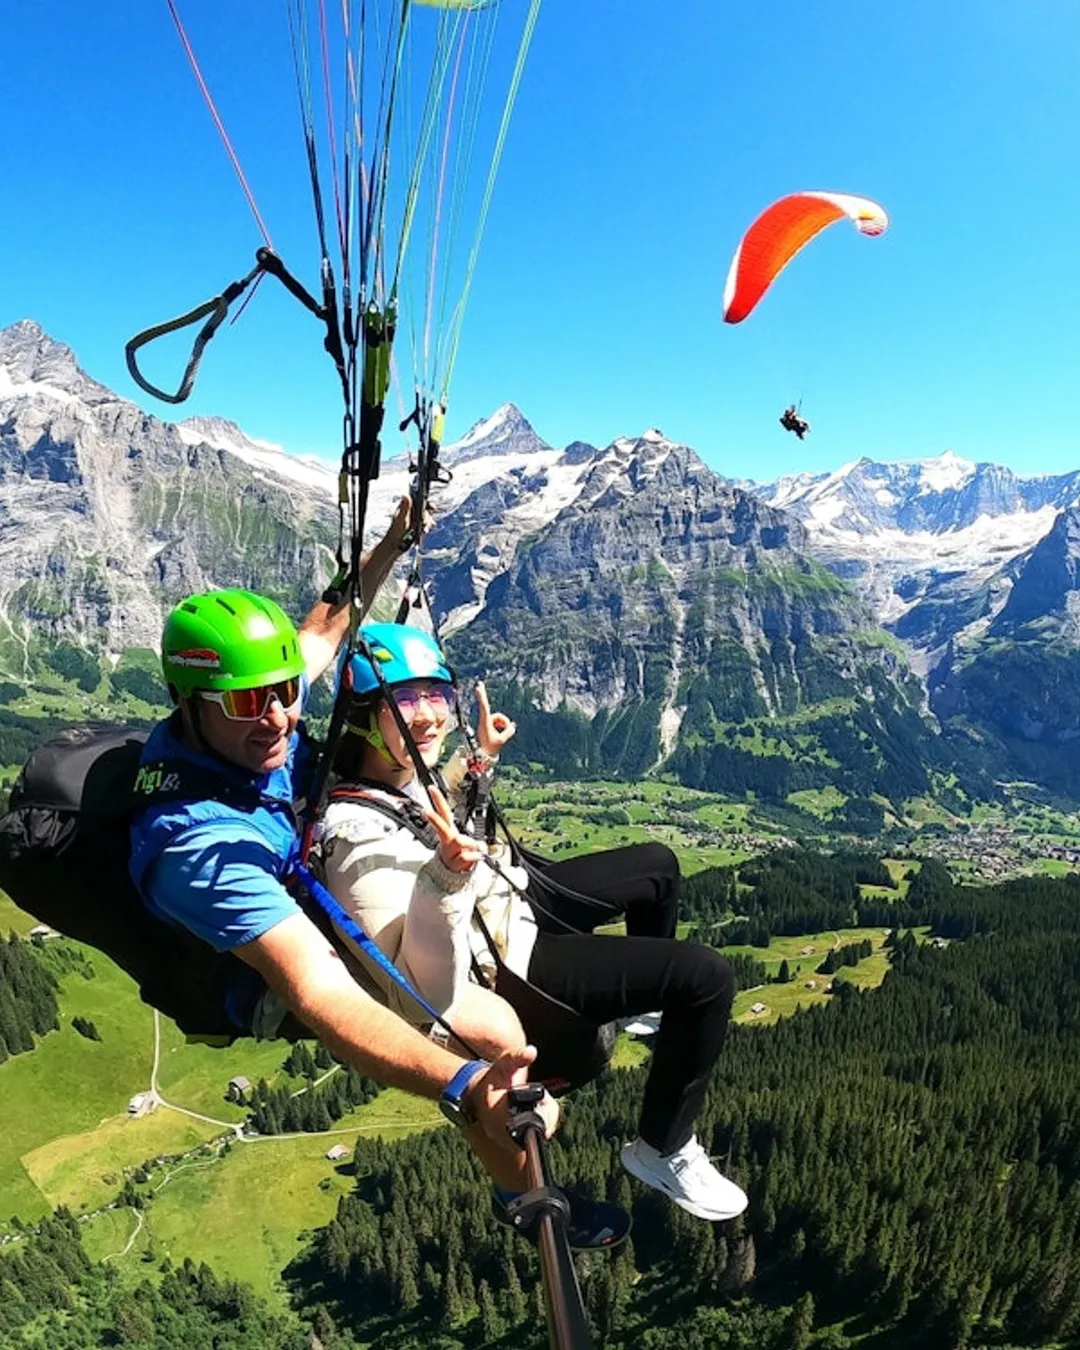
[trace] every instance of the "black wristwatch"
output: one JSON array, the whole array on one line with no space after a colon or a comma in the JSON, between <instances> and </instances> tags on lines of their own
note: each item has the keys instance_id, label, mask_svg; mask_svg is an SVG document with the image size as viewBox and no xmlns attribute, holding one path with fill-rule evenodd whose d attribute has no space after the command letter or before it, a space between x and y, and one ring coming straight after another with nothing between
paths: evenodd
<instances>
[{"instance_id":1,"label":"black wristwatch","mask_svg":"<svg viewBox=\"0 0 1080 1350\"><path fill-rule=\"evenodd\" d=\"M475 1060L463 1065L455 1074L443 1091L439 1100L440 1109L445 1117L461 1128L475 1123L475 1117L464 1098L468 1089L476 1077L491 1066L487 1061Z\"/></svg>"}]
</instances>

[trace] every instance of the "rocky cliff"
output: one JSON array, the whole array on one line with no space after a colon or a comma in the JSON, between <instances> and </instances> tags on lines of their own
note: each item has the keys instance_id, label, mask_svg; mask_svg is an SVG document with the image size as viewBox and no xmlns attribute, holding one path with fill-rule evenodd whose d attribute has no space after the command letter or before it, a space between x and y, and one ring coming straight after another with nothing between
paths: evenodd
<instances>
[{"instance_id":1,"label":"rocky cliff","mask_svg":"<svg viewBox=\"0 0 1080 1350\"><path fill-rule=\"evenodd\" d=\"M715 476L689 448L654 433L618 441L593 457L573 499L546 526L519 546L513 565L489 583L483 607L453 647L461 666L486 674L512 709L529 711L518 752L556 768L636 774L665 765L693 785L756 791L774 801L801 787L833 781L867 792L921 791L927 783L923 761L935 762L938 746L919 710L921 693L898 650L876 628L871 614L846 586L808 556L806 531L796 520ZM834 751L851 751L841 765Z\"/></svg>"},{"instance_id":2,"label":"rocky cliff","mask_svg":"<svg viewBox=\"0 0 1080 1350\"><path fill-rule=\"evenodd\" d=\"M0 614L3 620L0 667L10 678L28 678L35 645L68 638L114 656L128 648L156 646L164 610L185 593L215 585L244 585L275 595L293 611L306 607L328 565L337 518L326 488L268 472L255 472L240 455L158 420L94 382L78 368L71 350L49 338L37 325L26 320L0 332Z\"/></svg>"}]
</instances>

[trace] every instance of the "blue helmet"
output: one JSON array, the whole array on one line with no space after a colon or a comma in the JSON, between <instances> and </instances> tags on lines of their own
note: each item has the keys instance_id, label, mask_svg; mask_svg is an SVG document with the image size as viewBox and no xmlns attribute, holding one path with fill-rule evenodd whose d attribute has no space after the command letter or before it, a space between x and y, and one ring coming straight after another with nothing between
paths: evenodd
<instances>
[{"instance_id":1,"label":"blue helmet","mask_svg":"<svg viewBox=\"0 0 1080 1350\"><path fill-rule=\"evenodd\" d=\"M362 626L361 635L366 641L386 683L391 686L419 679L430 679L453 683L453 677L435 640L428 634L414 627L395 623L375 623ZM365 655L358 651L349 659L347 676L354 696L362 696L377 691L380 685L371 663Z\"/></svg>"}]
</instances>

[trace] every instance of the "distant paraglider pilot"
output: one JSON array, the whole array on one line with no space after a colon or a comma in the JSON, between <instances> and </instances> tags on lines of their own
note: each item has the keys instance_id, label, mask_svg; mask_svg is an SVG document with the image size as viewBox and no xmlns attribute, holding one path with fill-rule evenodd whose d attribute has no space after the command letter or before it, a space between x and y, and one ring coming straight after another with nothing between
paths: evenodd
<instances>
[{"instance_id":1,"label":"distant paraglider pilot","mask_svg":"<svg viewBox=\"0 0 1080 1350\"><path fill-rule=\"evenodd\" d=\"M779 420L784 429L790 432L794 432L801 441L811 429L809 421L803 417L794 405L789 405L781 416Z\"/></svg>"}]
</instances>

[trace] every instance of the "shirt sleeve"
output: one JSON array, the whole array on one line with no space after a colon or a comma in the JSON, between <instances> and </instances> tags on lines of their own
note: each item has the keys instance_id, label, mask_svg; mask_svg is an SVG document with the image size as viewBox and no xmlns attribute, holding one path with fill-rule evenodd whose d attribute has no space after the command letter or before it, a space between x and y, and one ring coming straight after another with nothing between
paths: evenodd
<instances>
[{"instance_id":1,"label":"shirt sleeve","mask_svg":"<svg viewBox=\"0 0 1080 1350\"><path fill-rule=\"evenodd\" d=\"M301 911L278 878L280 859L256 831L233 821L201 824L172 839L155 864L148 888L155 907L219 951L226 951L260 937L283 920Z\"/></svg>"}]
</instances>

